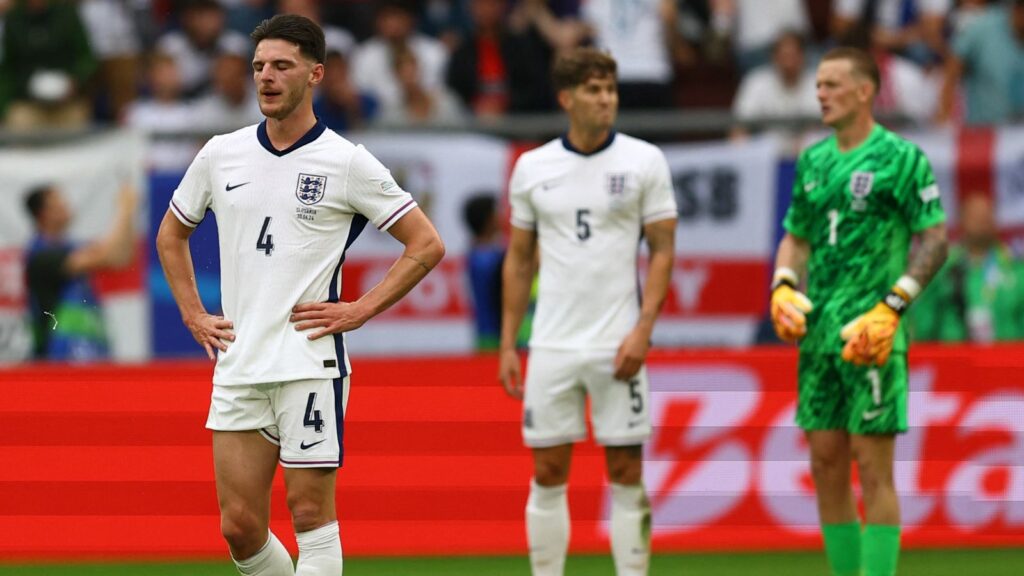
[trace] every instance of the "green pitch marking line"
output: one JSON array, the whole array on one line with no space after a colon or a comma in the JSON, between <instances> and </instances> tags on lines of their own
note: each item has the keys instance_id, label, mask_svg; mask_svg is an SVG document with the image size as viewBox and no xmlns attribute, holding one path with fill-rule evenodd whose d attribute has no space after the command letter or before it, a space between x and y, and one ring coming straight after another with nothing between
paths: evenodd
<instances>
[{"instance_id":1,"label":"green pitch marking line","mask_svg":"<svg viewBox=\"0 0 1024 576\"><path fill-rule=\"evenodd\" d=\"M828 576L824 556L819 552L739 553L654 555L650 576ZM526 557L434 557L428 558L354 558L345 560L346 576L522 576L530 574ZM904 551L901 556L899 576L962 576L969 574L992 576L1021 576L1024 572L1024 548L1017 549L959 550L924 550ZM13 565L0 563L1 576L237 576L234 567L230 563L121 564L102 564ZM610 556L570 556L567 563L566 576L615 576Z\"/></svg>"}]
</instances>

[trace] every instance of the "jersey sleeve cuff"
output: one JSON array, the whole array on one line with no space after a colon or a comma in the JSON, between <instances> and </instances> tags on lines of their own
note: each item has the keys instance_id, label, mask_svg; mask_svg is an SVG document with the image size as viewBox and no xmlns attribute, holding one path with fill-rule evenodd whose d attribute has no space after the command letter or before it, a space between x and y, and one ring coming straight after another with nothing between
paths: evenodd
<instances>
[{"instance_id":1,"label":"jersey sleeve cuff","mask_svg":"<svg viewBox=\"0 0 1024 576\"><path fill-rule=\"evenodd\" d=\"M915 223L916 225L911 228L913 233L917 233L934 226L946 222L946 216L944 212L940 212L931 218Z\"/></svg>"},{"instance_id":2,"label":"jersey sleeve cuff","mask_svg":"<svg viewBox=\"0 0 1024 576\"><path fill-rule=\"evenodd\" d=\"M659 221L678 218L678 213L676 209L672 208L658 211L643 217L643 224L648 224Z\"/></svg>"},{"instance_id":3,"label":"jersey sleeve cuff","mask_svg":"<svg viewBox=\"0 0 1024 576\"><path fill-rule=\"evenodd\" d=\"M181 222L181 223L190 228L195 228L198 226L202 219L194 220L186 215L176 204L172 198L169 205L172 212Z\"/></svg>"},{"instance_id":4,"label":"jersey sleeve cuff","mask_svg":"<svg viewBox=\"0 0 1024 576\"><path fill-rule=\"evenodd\" d=\"M517 228L529 231L532 231L536 229L536 223L528 221L514 217L513 216L510 220L511 225Z\"/></svg>"},{"instance_id":5,"label":"jersey sleeve cuff","mask_svg":"<svg viewBox=\"0 0 1024 576\"><path fill-rule=\"evenodd\" d=\"M377 228L382 231L386 231L406 214L416 207L418 206L415 200L410 199L389 215Z\"/></svg>"}]
</instances>

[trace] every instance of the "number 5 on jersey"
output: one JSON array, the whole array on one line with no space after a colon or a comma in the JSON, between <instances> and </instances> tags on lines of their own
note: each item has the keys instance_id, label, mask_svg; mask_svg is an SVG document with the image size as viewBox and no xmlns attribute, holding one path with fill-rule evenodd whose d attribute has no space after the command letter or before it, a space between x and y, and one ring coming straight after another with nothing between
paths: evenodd
<instances>
[{"instance_id":1,"label":"number 5 on jersey","mask_svg":"<svg viewBox=\"0 0 1024 576\"><path fill-rule=\"evenodd\" d=\"M257 243L257 250L263 250L266 256L270 256L274 247L272 235L267 232L272 219L268 215L265 219L262 226Z\"/></svg>"}]
</instances>

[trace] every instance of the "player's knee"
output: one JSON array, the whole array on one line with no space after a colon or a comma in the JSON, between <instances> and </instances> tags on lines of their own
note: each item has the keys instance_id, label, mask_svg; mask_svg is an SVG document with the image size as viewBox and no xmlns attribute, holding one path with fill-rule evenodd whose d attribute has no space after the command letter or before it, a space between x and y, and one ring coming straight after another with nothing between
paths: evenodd
<instances>
[{"instance_id":1,"label":"player's knee","mask_svg":"<svg viewBox=\"0 0 1024 576\"><path fill-rule=\"evenodd\" d=\"M608 463L608 472L609 480L614 483L624 485L635 485L640 483L641 477L641 466L639 461L625 460L620 460Z\"/></svg>"},{"instance_id":2,"label":"player's knee","mask_svg":"<svg viewBox=\"0 0 1024 576\"><path fill-rule=\"evenodd\" d=\"M243 507L222 510L221 521L221 529L222 535L228 544L234 556L238 558L246 558L256 553L266 540L266 532L267 526L256 515L249 512Z\"/></svg>"},{"instance_id":3,"label":"player's knee","mask_svg":"<svg viewBox=\"0 0 1024 576\"><path fill-rule=\"evenodd\" d=\"M323 504L313 499L304 497L300 495L288 497L288 506L291 513L293 525L296 532L303 532L316 529L330 521L328 512Z\"/></svg>"},{"instance_id":4,"label":"player's knee","mask_svg":"<svg viewBox=\"0 0 1024 576\"><path fill-rule=\"evenodd\" d=\"M816 480L828 478L838 473L843 473L843 467L850 465L846 459L835 453L826 452L824 453L811 454L810 465L812 475Z\"/></svg>"},{"instance_id":5,"label":"player's knee","mask_svg":"<svg viewBox=\"0 0 1024 576\"><path fill-rule=\"evenodd\" d=\"M535 464L535 481L542 486L557 486L565 484L568 480L569 468L567 464L558 461L550 460L538 460Z\"/></svg>"}]
</instances>

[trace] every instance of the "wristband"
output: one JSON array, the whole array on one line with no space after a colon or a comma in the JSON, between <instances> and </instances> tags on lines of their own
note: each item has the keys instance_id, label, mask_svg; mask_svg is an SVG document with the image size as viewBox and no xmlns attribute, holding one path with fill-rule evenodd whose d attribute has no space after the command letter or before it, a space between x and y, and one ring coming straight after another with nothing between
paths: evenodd
<instances>
[{"instance_id":1,"label":"wristband","mask_svg":"<svg viewBox=\"0 0 1024 576\"><path fill-rule=\"evenodd\" d=\"M902 316L903 314L909 306L910 300L905 292L898 286L894 286L881 302L890 308L899 315Z\"/></svg>"},{"instance_id":2,"label":"wristband","mask_svg":"<svg viewBox=\"0 0 1024 576\"><path fill-rule=\"evenodd\" d=\"M793 269L786 267L779 267L775 270L770 287L772 292L779 287L786 284L792 288L796 289L799 282L799 278L797 274Z\"/></svg>"}]
</instances>

